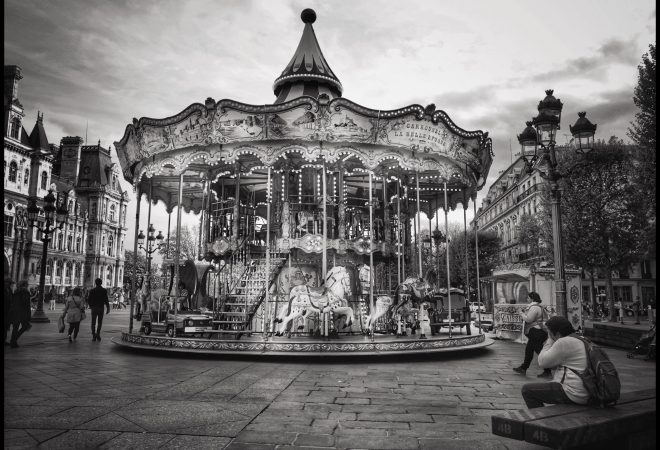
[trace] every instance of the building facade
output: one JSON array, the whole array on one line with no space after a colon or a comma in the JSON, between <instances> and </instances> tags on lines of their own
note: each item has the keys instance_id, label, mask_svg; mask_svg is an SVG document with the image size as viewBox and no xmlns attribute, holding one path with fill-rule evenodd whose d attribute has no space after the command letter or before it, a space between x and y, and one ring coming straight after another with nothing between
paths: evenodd
<instances>
[{"instance_id":1,"label":"building facade","mask_svg":"<svg viewBox=\"0 0 660 450\"><path fill-rule=\"evenodd\" d=\"M43 199L51 188L66 196L69 215L63 227L53 232L49 245L46 269L46 291L62 294L77 286L91 288L95 277L103 278L105 287L120 287L123 274L125 223L127 194L120 189L118 169L111 163L110 150L99 146L84 146L80 137L64 137L59 146L50 144L45 131L43 114L39 114L32 132L28 134L23 125L24 109L18 98L18 89L22 74L19 66L5 66L4 109L4 274L16 280L26 279L30 286L38 286L43 246L41 232L27 223L26 212L28 204L33 200L43 208Z\"/></svg>"}]
</instances>

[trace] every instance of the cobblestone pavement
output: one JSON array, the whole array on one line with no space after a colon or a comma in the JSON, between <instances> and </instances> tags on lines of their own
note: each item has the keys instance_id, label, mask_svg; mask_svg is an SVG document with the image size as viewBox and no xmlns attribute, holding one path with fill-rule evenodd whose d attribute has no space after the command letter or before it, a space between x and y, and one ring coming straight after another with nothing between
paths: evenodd
<instances>
[{"instance_id":1,"label":"cobblestone pavement","mask_svg":"<svg viewBox=\"0 0 660 450\"><path fill-rule=\"evenodd\" d=\"M531 449L540 447L491 435L490 415L525 407L519 392L524 382L537 381L536 357L526 377L515 374L511 369L522 361L523 345L509 341L496 341L492 346L478 351L411 359L400 358L339 360L218 358L160 355L126 351L109 342L128 324L128 312L112 310L105 318L102 342L91 342L90 319L83 321L77 342L69 343L65 334L56 333L58 311L49 313L51 324L37 324L19 340L20 349L4 348L4 448L62 448L145 449L158 448L271 449L334 448L349 449ZM626 358L625 351L612 349L608 353L619 369L624 391L655 387L656 363Z\"/></svg>"}]
</instances>

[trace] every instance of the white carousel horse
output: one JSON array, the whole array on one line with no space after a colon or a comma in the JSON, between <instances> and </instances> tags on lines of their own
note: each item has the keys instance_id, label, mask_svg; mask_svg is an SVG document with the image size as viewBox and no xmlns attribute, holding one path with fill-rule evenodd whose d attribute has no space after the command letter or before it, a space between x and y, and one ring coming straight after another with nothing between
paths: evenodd
<instances>
[{"instance_id":1,"label":"white carousel horse","mask_svg":"<svg viewBox=\"0 0 660 450\"><path fill-rule=\"evenodd\" d=\"M289 307L284 309L276 320L280 325L276 335L281 337L289 322L310 313L318 314L332 311L335 316L346 316L344 328L351 326L353 319L353 309L344 302L345 296L351 294L350 273L343 267L338 266L332 268L327 274L324 287L315 288L303 285L292 288L289 295Z\"/></svg>"}]
</instances>

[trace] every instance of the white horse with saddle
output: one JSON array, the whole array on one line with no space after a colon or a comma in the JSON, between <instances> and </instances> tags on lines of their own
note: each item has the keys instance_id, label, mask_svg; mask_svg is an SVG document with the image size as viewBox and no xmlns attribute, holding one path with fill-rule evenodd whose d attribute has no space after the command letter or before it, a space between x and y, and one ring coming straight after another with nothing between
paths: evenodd
<instances>
[{"instance_id":1,"label":"white horse with saddle","mask_svg":"<svg viewBox=\"0 0 660 450\"><path fill-rule=\"evenodd\" d=\"M305 315L326 313L332 311L335 317L345 317L344 328L350 327L354 318L353 310L344 299L352 294L351 289L350 275L347 269L340 266L335 266L327 273L324 286L316 288L305 285L295 286L290 290L288 308L284 308L275 322L280 324L275 336L280 336L285 332L289 322Z\"/></svg>"}]
</instances>

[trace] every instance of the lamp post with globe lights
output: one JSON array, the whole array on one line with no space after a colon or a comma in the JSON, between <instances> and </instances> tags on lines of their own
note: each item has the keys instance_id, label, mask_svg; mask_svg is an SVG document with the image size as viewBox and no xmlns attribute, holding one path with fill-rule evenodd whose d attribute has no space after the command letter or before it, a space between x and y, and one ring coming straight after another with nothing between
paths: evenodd
<instances>
[{"instance_id":1,"label":"lamp post with globe lights","mask_svg":"<svg viewBox=\"0 0 660 450\"><path fill-rule=\"evenodd\" d=\"M563 106L562 102L553 96L553 90L546 90L546 97L538 103L539 114L530 121L526 122L526 127L518 137L525 165L526 172L530 174L536 168L542 178L548 182L551 195L551 205L554 267L555 273L555 290L557 313L566 318L568 313L563 247L561 232L561 190L558 182L564 176L557 170L556 145L556 132L560 129L561 113ZM585 154L592 150L596 125L588 121L585 112L579 112L579 117L575 125L569 127L574 138L577 153ZM541 151L539 156L539 146Z\"/></svg>"},{"instance_id":2,"label":"lamp post with globe lights","mask_svg":"<svg viewBox=\"0 0 660 450\"><path fill-rule=\"evenodd\" d=\"M61 230L66 222L69 213L66 208L68 196L66 192L62 198L57 194L55 185L52 184L43 200L44 204L43 209L38 207L35 198L31 201L27 209L27 215L30 226L38 229L42 234L42 248L41 268L39 286L39 294L37 304L37 308L31 318L31 322L39 322L46 323L50 322L43 310L43 304L45 292L45 281L47 261L48 245L52 237L52 233L57 229ZM40 227L39 214L42 210L45 218L44 226Z\"/></svg>"},{"instance_id":3,"label":"lamp post with globe lights","mask_svg":"<svg viewBox=\"0 0 660 450\"><path fill-rule=\"evenodd\" d=\"M163 241L164 237L161 231L158 232L158 235L154 235L155 229L151 223L148 229L148 236L146 236L146 248L145 245L145 235L141 229L138 235L138 247L146 252L146 258L147 286L148 292L151 293L151 268L152 254L161 249L164 244ZM156 245L153 244L157 241Z\"/></svg>"}]
</instances>

